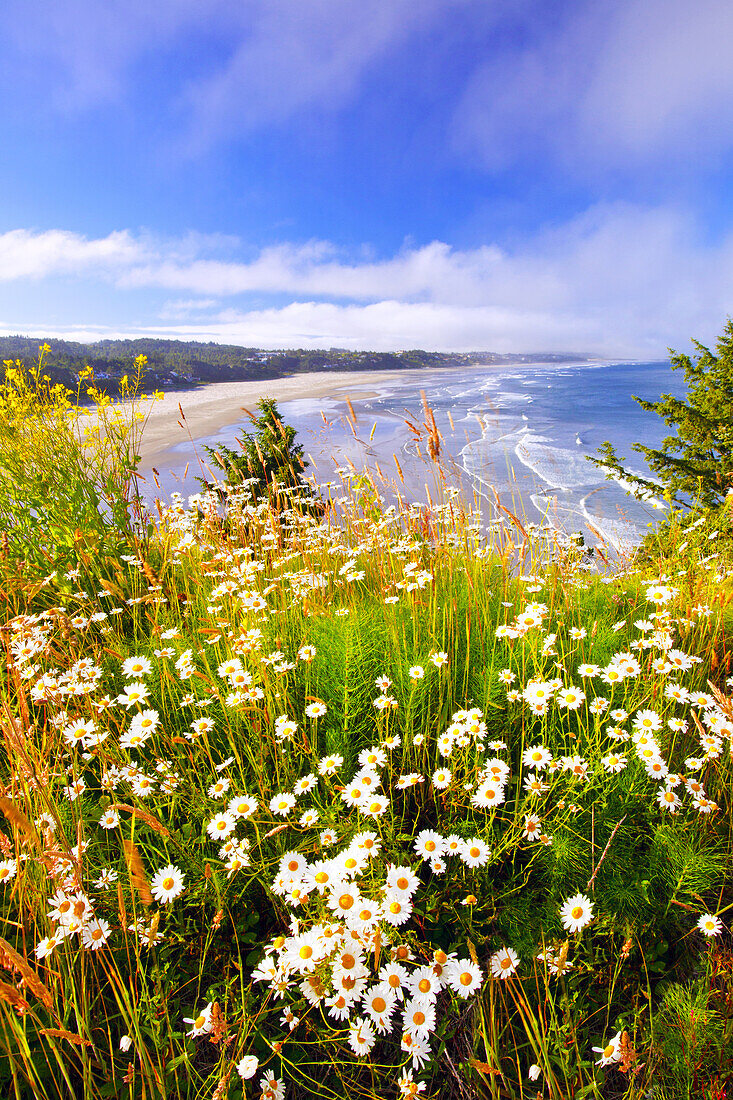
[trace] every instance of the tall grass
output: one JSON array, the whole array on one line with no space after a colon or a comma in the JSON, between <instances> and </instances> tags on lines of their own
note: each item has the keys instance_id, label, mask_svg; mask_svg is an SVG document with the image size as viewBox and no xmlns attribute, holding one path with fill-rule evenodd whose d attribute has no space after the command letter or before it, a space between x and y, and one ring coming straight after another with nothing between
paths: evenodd
<instances>
[{"instance_id":1,"label":"tall grass","mask_svg":"<svg viewBox=\"0 0 733 1100\"><path fill-rule=\"evenodd\" d=\"M2 560L8 567L46 575L55 568L85 568L86 556L112 556L117 559L137 536L145 535L136 481L137 451L145 417L145 400L137 393L146 358L138 357L133 374L121 380L121 400L114 402L96 385L90 369L80 375L76 392L52 382L44 364L50 348L44 345L35 364L28 368L21 362L6 361L0 391L0 533L2 540ZM19 583L19 577L8 576L2 586L6 594Z\"/></svg>"},{"instance_id":2,"label":"tall grass","mask_svg":"<svg viewBox=\"0 0 733 1100\"><path fill-rule=\"evenodd\" d=\"M13 583L1 632L8 662L2 700L0 886L0 1078L10 1096L160 1097L323 1096L548 1097L717 1097L730 1073L731 758L729 517L676 517L657 556L602 575L566 544L543 556L521 518L476 515L437 477L431 500L386 510L375 479L344 474L325 511L312 507L313 488L257 502L231 492L225 514L213 492L161 507L155 528L131 508L136 419L110 440L78 539L74 507L49 503L57 527L33 545L20 570L18 544L8 535L5 572ZM66 415L33 431L61 430L71 496L91 479ZM34 541L36 514L15 502L10 478L2 490L27 526L16 538ZM16 423L0 441L6 470L20 442Z\"/></svg>"}]
</instances>

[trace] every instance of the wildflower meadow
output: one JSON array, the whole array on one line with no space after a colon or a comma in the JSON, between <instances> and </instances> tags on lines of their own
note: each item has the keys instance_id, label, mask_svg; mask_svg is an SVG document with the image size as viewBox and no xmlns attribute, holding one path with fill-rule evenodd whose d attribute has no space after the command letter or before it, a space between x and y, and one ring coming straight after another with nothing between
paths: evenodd
<instances>
[{"instance_id":1,"label":"wildflower meadow","mask_svg":"<svg viewBox=\"0 0 733 1100\"><path fill-rule=\"evenodd\" d=\"M663 538L623 561L533 529L514 508L467 499L440 465L440 447L426 445L426 491L420 499L347 465L325 486L298 470L298 488L248 481L173 499L148 515L140 502L135 450L146 412L133 387L117 405L92 389L92 414L43 382L42 364L34 376L9 363L0 396L0 627L5 663L0 704L0 1082L7 1097L263 1099L422 1097L449 1100L725 1097L733 1081L733 952L731 924L733 550L730 501L715 512L690 509L670 514Z\"/></svg>"}]
</instances>

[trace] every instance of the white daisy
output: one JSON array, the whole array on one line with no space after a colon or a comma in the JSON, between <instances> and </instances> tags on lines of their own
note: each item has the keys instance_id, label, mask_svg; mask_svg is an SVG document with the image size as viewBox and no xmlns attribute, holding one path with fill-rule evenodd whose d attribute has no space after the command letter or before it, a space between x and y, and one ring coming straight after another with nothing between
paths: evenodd
<instances>
[{"instance_id":1,"label":"white daisy","mask_svg":"<svg viewBox=\"0 0 733 1100\"><path fill-rule=\"evenodd\" d=\"M522 763L528 767L539 770L545 769L552 759L552 753L546 748L540 744L529 747L525 750L522 757Z\"/></svg>"},{"instance_id":2,"label":"white daisy","mask_svg":"<svg viewBox=\"0 0 733 1100\"><path fill-rule=\"evenodd\" d=\"M481 969L474 963L467 959L455 959L449 961L444 970L444 978L447 985L462 998L466 998L481 986L483 975Z\"/></svg>"},{"instance_id":3,"label":"white daisy","mask_svg":"<svg viewBox=\"0 0 733 1100\"><path fill-rule=\"evenodd\" d=\"M581 930L593 920L593 906L588 896L577 894L568 899L561 907L560 912L563 926L567 931L574 932Z\"/></svg>"},{"instance_id":4,"label":"white daisy","mask_svg":"<svg viewBox=\"0 0 733 1100\"><path fill-rule=\"evenodd\" d=\"M362 1007L368 1014L380 1033L388 1032L392 1025L391 1017L396 1003L396 996L388 984L380 983L367 991L362 998Z\"/></svg>"},{"instance_id":5,"label":"white daisy","mask_svg":"<svg viewBox=\"0 0 733 1100\"><path fill-rule=\"evenodd\" d=\"M511 948L503 947L492 955L490 961L492 976L503 980L512 977L516 972L520 959L516 952Z\"/></svg>"},{"instance_id":6,"label":"white daisy","mask_svg":"<svg viewBox=\"0 0 733 1100\"><path fill-rule=\"evenodd\" d=\"M285 817L295 805L296 801L295 797L291 794L287 792L279 792L270 800L269 807L274 814Z\"/></svg>"},{"instance_id":7,"label":"white daisy","mask_svg":"<svg viewBox=\"0 0 733 1100\"><path fill-rule=\"evenodd\" d=\"M593 1052L598 1053L602 1056L595 1064L601 1067L618 1062L621 1058L621 1030L607 1042L603 1048L593 1047Z\"/></svg>"},{"instance_id":8,"label":"white daisy","mask_svg":"<svg viewBox=\"0 0 733 1100\"><path fill-rule=\"evenodd\" d=\"M465 840L460 855L463 862L469 867L482 867L487 864L491 856L491 851L489 846L482 840L478 838L472 838Z\"/></svg>"},{"instance_id":9,"label":"white daisy","mask_svg":"<svg viewBox=\"0 0 733 1100\"><path fill-rule=\"evenodd\" d=\"M452 777L451 770L440 768L433 773L432 781L433 786L438 790L446 789L450 784Z\"/></svg>"},{"instance_id":10,"label":"white daisy","mask_svg":"<svg viewBox=\"0 0 733 1100\"><path fill-rule=\"evenodd\" d=\"M697 928L707 937L719 936L722 931L723 927L722 922L718 916L707 913L701 916L697 922Z\"/></svg>"},{"instance_id":11,"label":"white daisy","mask_svg":"<svg viewBox=\"0 0 733 1100\"><path fill-rule=\"evenodd\" d=\"M180 896L184 889L184 875L176 865L167 865L159 870L153 877L150 884L151 892L156 901L166 904Z\"/></svg>"},{"instance_id":12,"label":"white daisy","mask_svg":"<svg viewBox=\"0 0 733 1100\"><path fill-rule=\"evenodd\" d=\"M423 829L415 838L413 845L415 852L424 860L429 860L442 854L444 847L444 839L440 834L428 829Z\"/></svg>"},{"instance_id":13,"label":"white daisy","mask_svg":"<svg viewBox=\"0 0 733 1100\"><path fill-rule=\"evenodd\" d=\"M226 839L234 830L236 826L236 819L233 814L226 812L217 815L206 825L206 830L209 836L213 839Z\"/></svg>"}]
</instances>

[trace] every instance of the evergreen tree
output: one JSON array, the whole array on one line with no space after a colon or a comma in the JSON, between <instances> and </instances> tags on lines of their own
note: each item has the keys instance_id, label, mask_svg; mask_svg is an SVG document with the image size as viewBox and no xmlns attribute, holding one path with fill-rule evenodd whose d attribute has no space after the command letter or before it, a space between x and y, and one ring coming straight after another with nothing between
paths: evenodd
<instances>
[{"instance_id":1,"label":"evergreen tree","mask_svg":"<svg viewBox=\"0 0 733 1100\"><path fill-rule=\"evenodd\" d=\"M282 422L275 399L263 398L258 403L259 415L250 414L254 429L254 434L243 432L237 438L239 452L222 444L205 448L213 465L224 472L225 483L234 488L250 480L253 495L286 491L301 487L300 475L307 465L303 458L303 447L295 443L296 429Z\"/></svg>"},{"instance_id":2,"label":"evergreen tree","mask_svg":"<svg viewBox=\"0 0 733 1100\"><path fill-rule=\"evenodd\" d=\"M633 483L635 494L641 497L666 493L675 504L682 505L695 498L705 508L718 508L733 485L733 321L729 317L713 354L707 347L693 340L697 353L694 357L670 350L672 369L683 370L688 389L686 399L679 399L670 394L662 394L657 402L634 396L634 400L643 408L660 416L675 433L665 438L659 448L650 448L641 443L634 443L631 448L644 457L657 482L631 474L622 464L627 460L618 457L612 444L606 441L599 450L600 457L589 460L604 470L608 478L618 475Z\"/></svg>"}]
</instances>

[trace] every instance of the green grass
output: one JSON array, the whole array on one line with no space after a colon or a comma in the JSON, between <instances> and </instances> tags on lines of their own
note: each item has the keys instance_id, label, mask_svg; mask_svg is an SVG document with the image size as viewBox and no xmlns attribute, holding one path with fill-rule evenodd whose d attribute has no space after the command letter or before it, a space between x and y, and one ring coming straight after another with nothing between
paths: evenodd
<instances>
[{"instance_id":1,"label":"green grass","mask_svg":"<svg viewBox=\"0 0 733 1100\"><path fill-rule=\"evenodd\" d=\"M365 482L345 478L341 504L322 517L292 502L230 505L225 524L207 498L170 510L144 535L102 517L115 536L90 548L73 536L23 558L8 544L1 562L8 672L2 690L3 761L0 934L17 952L25 972L4 957L0 991L0 1080L11 1097L237 1097L259 1095L262 1075L272 1072L290 1097L409 1096L410 1071L432 1097L588 1097L714 1097L733 1071L731 1052L731 771L730 650L733 562L726 511L702 522L677 516L646 556L605 576L585 570L580 553L560 547L545 561L523 524L510 522L487 542L473 513L447 501L387 514ZM349 1022L328 1014L336 985L334 940L362 952L369 992L389 957L408 952L407 969L441 964L442 952L478 967L477 989L464 999L445 986L439 994L424 1065L402 1043L401 1005L365 1057L349 1045ZM409 866L419 878L404 925L344 923L317 888L276 882L283 855L293 853L315 870L365 832L375 833L380 847L356 875L364 899L382 901L388 865ZM311 1004L300 987L311 971L294 961L283 995L251 974L264 958L286 960L295 936L326 926ZM656 801L666 783L647 774L630 734L648 709L664 765L681 776L676 814ZM433 868L414 851L415 838L424 829L489 845L484 866L452 854ZM376 770L385 805L373 816L344 803L364 750L382 747ZM248 793L259 806L230 833L244 844L237 867L207 829L233 796ZM79 928L45 954L35 948L65 921L48 901L58 892L90 899ZM473 797L484 769L498 759L507 767L496 805L480 806ZM528 792L524 751L540 744L552 758L539 794ZM150 897L157 872L171 863L183 874L184 890L168 904ZM592 904L592 919L578 932L564 928L560 907L578 893ZM122 705L130 657L151 662L140 702ZM630 652L639 664L615 684L578 673L582 664L608 669ZM317 780L283 817L269 803L312 773ZM144 711L156 712L150 737L135 748L124 739ZM532 683L550 684L547 710L534 713L521 693ZM507 947L520 958L510 977L492 977L492 962ZM702 913L719 914L723 932L706 939L695 925ZM219 669L236 657L245 676L241 696ZM696 659L686 668L663 669L658 659L670 649ZM575 710L559 704L558 690L574 686L586 696ZM83 943L94 918L106 921L99 950ZM255 1078L243 1080L235 1067L246 1054L260 1059ZM711 694L711 701L669 697L669 684ZM619 1032L618 1060L600 1067L598 1054ZM200 1036L183 1022L212 1005ZM700 781L708 803L695 803L683 780ZM603 762L611 753L626 755L626 768L614 774ZM516 618L535 607L536 625L515 631ZM290 738L276 735L281 715L297 725ZM95 724L74 744L69 730L82 721ZM344 759L331 775L320 764L335 753ZM208 792L222 777L230 783L221 800ZM710 723L720 726L719 741L702 744ZM99 820L115 806L119 822L103 829ZM538 819L538 840L527 836L526 819ZM454 745L446 757L439 747L451 728ZM432 776L446 767L452 775L446 788ZM280 1019L287 1008L300 1021L292 1028ZM319 718L305 713L317 701L327 708ZM350 882L342 865L336 897ZM674 591L649 598L654 583ZM578 777L565 763L581 757ZM357 1001L350 1020L366 1016ZM205 716L212 728L191 730Z\"/></svg>"}]
</instances>

